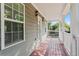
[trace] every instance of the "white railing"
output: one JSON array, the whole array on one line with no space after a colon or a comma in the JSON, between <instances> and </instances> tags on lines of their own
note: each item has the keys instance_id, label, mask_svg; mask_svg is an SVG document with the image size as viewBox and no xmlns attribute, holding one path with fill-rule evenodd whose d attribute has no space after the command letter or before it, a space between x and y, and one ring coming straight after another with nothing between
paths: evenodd
<instances>
[{"instance_id":1,"label":"white railing","mask_svg":"<svg viewBox=\"0 0 79 59\"><path fill-rule=\"evenodd\" d=\"M64 32L64 45L69 56L70 54L71 56L71 34L69 33Z\"/></svg>"},{"instance_id":2,"label":"white railing","mask_svg":"<svg viewBox=\"0 0 79 59\"><path fill-rule=\"evenodd\" d=\"M74 49L74 51L72 50L73 53L77 56L79 56L79 35L73 35L72 38L73 36L72 48L73 49ZM73 47L73 45L74 45L74 46Z\"/></svg>"},{"instance_id":3,"label":"white railing","mask_svg":"<svg viewBox=\"0 0 79 59\"><path fill-rule=\"evenodd\" d=\"M59 31L48 30L48 36L57 37L59 37Z\"/></svg>"}]
</instances>

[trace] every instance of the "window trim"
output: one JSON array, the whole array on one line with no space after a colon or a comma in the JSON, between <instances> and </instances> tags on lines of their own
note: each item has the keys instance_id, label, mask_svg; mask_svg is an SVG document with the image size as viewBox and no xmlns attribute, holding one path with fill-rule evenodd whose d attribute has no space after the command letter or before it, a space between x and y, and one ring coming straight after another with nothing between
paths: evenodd
<instances>
[{"instance_id":1,"label":"window trim","mask_svg":"<svg viewBox=\"0 0 79 59\"><path fill-rule=\"evenodd\" d=\"M8 46L5 46L4 50L5 49L6 49L10 47L14 46L21 43L25 42L25 40L21 40L21 41L16 42Z\"/></svg>"},{"instance_id":2,"label":"window trim","mask_svg":"<svg viewBox=\"0 0 79 59\"><path fill-rule=\"evenodd\" d=\"M23 25L24 22L16 20L5 18L4 17L4 22L5 20L18 23L22 23Z\"/></svg>"},{"instance_id":3,"label":"window trim","mask_svg":"<svg viewBox=\"0 0 79 59\"><path fill-rule=\"evenodd\" d=\"M13 20L14 19L5 18L4 15L5 14L4 11L4 4L6 3L1 3L1 50L3 50L10 47L14 46L20 43L25 42L25 6L22 2L21 4L23 5L24 9L23 13L24 12L23 14L24 16L22 17L24 17L23 21ZM23 30L24 34L23 35L24 39L20 41L18 41L8 46L5 46L5 28L4 30L5 22L4 24L5 20L15 22L24 24L23 25L24 30L23 28L24 32Z\"/></svg>"}]
</instances>

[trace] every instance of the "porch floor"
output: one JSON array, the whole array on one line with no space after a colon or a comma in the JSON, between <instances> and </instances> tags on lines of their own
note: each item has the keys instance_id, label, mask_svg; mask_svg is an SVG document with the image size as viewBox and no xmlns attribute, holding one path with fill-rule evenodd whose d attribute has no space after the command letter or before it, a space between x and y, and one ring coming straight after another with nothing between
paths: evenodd
<instances>
[{"instance_id":1,"label":"porch floor","mask_svg":"<svg viewBox=\"0 0 79 59\"><path fill-rule=\"evenodd\" d=\"M42 41L36 49L32 52L31 56L68 56L68 55L65 50L64 45L61 43L60 42L58 38L56 38L48 37L46 40Z\"/></svg>"}]
</instances>

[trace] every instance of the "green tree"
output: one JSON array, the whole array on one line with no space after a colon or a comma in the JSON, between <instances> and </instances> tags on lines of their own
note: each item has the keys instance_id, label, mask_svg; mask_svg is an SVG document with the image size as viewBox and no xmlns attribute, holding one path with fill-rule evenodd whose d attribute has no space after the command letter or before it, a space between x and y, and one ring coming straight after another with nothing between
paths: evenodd
<instances>
[{"instance_id":1,"label":"green tree","mask_svg":"<svg viewBox=\"0 0 79 59\"><path fill-rule=\"evenodd\" d=\"M57 30L58 32L59 28L59 23L57 23L53 25L50 25L53 23L48 23L48 29L51 30Z\"/></svg>"},{"instance_id":2,"label":"green tree","mask_svg":"<svg viewBox=\"0 0 79 59\"><path fill-rule=\"evenodd\" d=\"M57 30L58 32L59 28L59 23L57 23L52 26L52 30Z\"/></svg>"},{"instance_id":3,"label":"green tree","mask_svg":"<svg viewBox=\"0 0 79 59\"><path fill-rule=\"evenodd\" d=\"M65 27L65 31L68 33L70 33L70 27L66 22L64 26Z\"/></svg>"},{"instance_id":4,"label":"green tree","mask_svg":"<svg viewBox=\"0 0 79 59\"><path fill-rule=\"evenodd\" d=\"M51 23L48 23L48 29L49 31L51 27Z\"/></svg>"}]
</instances>

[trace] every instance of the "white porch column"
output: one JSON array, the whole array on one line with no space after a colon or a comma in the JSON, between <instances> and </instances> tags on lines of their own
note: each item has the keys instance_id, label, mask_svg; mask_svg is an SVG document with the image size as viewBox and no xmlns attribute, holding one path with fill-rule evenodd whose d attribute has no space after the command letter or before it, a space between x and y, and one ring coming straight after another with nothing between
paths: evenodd
<instances>
[{"instance_id":1,"label":"white porch column","mask_svg":"<svg viewBox=\"0 0 79 59\"><path fill-rule=\"evenodd\" d=\"M64 16L60 17L59 22L59 38L61 43L64 43L64 24L63 17Z\"/></svg>"},{"instance_id":2,"label":"white porch column","mask_svg":"<svg viewBox=\"0 0 79 59\"><path fill-rule=\"evenodd\" d=\"M78 27L79 23L78 25L79 21L79 4L71 4L71 17L72 15L71 19L72 17L71 23L71 27L72 39L72 53L70 54L75 55L79 55L79 37L76 36L79 35L79 25Z\"/></svg>"}]
</instances>

